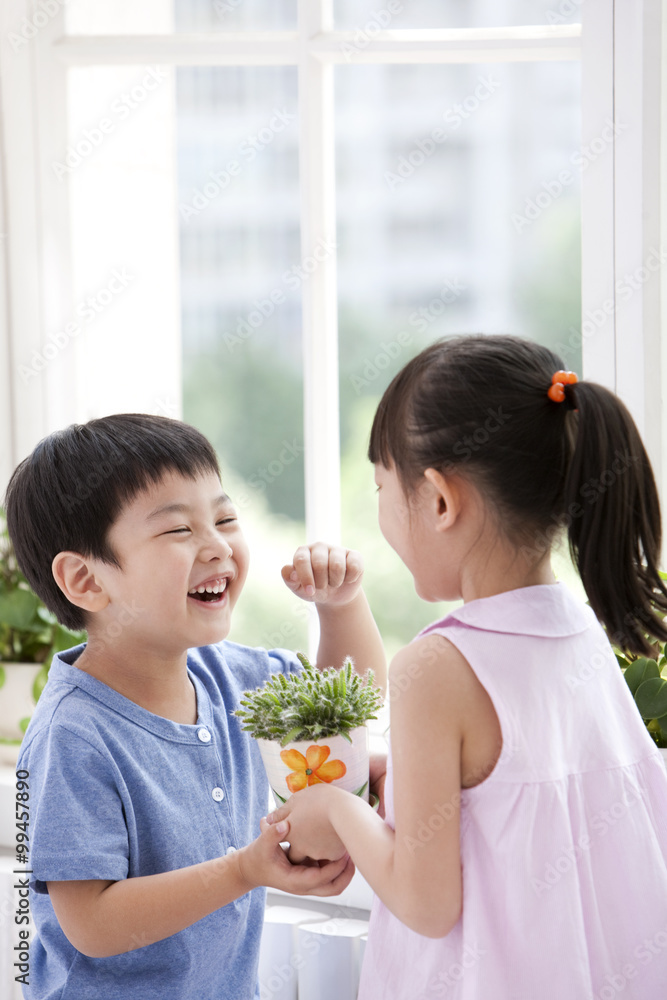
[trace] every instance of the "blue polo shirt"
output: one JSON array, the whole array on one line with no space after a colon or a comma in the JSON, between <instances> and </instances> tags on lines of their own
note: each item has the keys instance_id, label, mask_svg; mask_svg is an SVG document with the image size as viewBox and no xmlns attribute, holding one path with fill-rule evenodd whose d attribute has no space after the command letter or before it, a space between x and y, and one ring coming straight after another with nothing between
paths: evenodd
<instances>
[{"instance_id":1,"label":"blue polo shirt","mask_svg":"<svg viewBox=\"0 0 667 1000\"><path fill-rule=\"evenodd\" d=\"M46 887L47 880L118 880L170 871L220 857L251 842L259 833L259 819L267 812L268 787L258 747L233 714L244 690L262 685L275 670L287 673L301 669L296 657L288 651L255 649L227 642L188 651L188 671L197 693L197 724L183 725L150 713L73 665L84 648L84 644L57 655L21 747L18 768L29 770L31 908L38 935L30 948L30 982L23 995L31 1000L252 1000L258 997L257 964L266 890L256 889L165 940L142 947L141 940L127 939L133 951L107 958L88 958L74 948L60 929Z\"/></svg>"}]
</instances>

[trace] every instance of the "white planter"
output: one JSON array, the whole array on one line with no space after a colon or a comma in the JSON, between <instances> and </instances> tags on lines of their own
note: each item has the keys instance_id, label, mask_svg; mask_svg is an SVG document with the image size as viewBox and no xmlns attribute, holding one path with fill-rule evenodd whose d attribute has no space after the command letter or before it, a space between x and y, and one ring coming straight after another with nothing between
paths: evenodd
<instances>
[{"instance_id":1,"label":"white planter","mask_svg":"<svg viewBox=\"0 0 667 1000\"><path fill-rule=\"evenodd\" d=\"M262 739L257 740L269 782L278 806L301 787L323 782L334 785L358 795L369 802L369 750L368 731L366 726L360 726L350 732L351 743L340 735L316 741L296 741L282 748L279 742Z\"/></svg>"},{"instance_id":2,"label":"white planter","mask_svg":"<svg viewBox=\"0 0 667 1000\"><path fill-rule=\"evenodd\" d=\"M19 725L20 720L31 717L35 709L35 701L33 697L33 688L35 680L43 668L43 664L21 663L2 663L0 667L4 674L4 682L0 687L0 763L15 765L23 733Z\"/></svg>"},{"instance_id":3,"label":"white planter","mask_svg":"<svg viewBox=\"0 0 667 1000\"><path fill-rule=\"evenodd\" d=\"M663 761L663 763L667 769L667 748L659 748L659 751L662 757Z\"/></svg>"}]
</instances>

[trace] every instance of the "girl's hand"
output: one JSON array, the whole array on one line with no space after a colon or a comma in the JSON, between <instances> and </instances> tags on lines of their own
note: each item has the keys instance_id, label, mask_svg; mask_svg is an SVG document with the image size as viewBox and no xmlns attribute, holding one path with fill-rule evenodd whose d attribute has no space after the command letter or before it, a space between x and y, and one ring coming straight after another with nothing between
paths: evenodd
<instances>
[{"instance_id":1,"label":"girl's hand","mask_svg":"<svg viewBox=\"0 0 667 1000\"><path fill-rule=\"evenodd\" d=\"M313 862L306 864L292 864L280 844L289 835L289 822L270 824L264 818L260 822L261 834L255 841L235 853L242 879L250 890L259 886L266 886L299 895L311 895L323 897L338 895L350 883L355 871L354 865L344 852L337 860L324 864Z\"/></svg>"},{"instance_id":2,"label":"girl's hand","mask_svg":"<svg viewBox=\"0 0 667 1000\"><path fill-rule=\"evenodd\" d=\"M307 601L332 606L342 606L351 602L360 591L363 572L363 564L361 556L358 552L338 546L331 546L325 543L318 542L308 546L301 546L296 550L292 563L282 568L282 576L287 586L298 596Z\"/></svg>"},{"instance_id":3,"label":"girl's hand","mask_svg":"<svg viewBox=\"0 0 667 1000\"><path fill-rule=\"evenodd\" d=\"M295 863L300 863L307 858L332 861L346 857L346 848L336 833L329 819L329 810L334 801L336 795L351 794L322 784L312 786L292 795L286 803L267 817L267 822L273 826L289 818L289 834L287 838L290 843L289 859Z\"/></svg>"}]
</instances>

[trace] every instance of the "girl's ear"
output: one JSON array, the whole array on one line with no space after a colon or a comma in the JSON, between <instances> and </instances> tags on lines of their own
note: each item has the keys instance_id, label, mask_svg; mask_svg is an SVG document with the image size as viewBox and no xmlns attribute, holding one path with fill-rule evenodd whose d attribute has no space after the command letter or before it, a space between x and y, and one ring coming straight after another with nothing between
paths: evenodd
<instances>
[{"instance_id":1,"label":"girl's ear","mask_svg":"<svg viewBox=\"0 0 667 1000\"><path fill-rule=\"evenodd\" d=\"M55 556L52 563L52 572L57 585L72 604L84 610L93 612L101 610L109 604L109 598L103 587L96 579L91 560L75 552L63 551Z\"/></svg>"},{"instance_id":2,"label":"girl's ear","mask_svg":"<svg viewBox=\"0 0 667 1000\"><path fill-rule=\"evenodd\" d=\"M456 521L461 510L462 502L462 491L460 478L453 476L445 476L438 470L434 468L429 468L424 471L424 476L433 489L432 497L436 507L436 530L443 531L450 529Z\"/></svg>"}]
</instances>

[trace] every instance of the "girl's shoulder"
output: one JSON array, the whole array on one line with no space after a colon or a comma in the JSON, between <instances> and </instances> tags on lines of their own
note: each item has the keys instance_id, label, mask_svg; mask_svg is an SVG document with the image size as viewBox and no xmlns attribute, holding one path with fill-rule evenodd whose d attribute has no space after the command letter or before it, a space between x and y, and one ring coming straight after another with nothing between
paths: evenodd
<instances>
[{"instance_id":1,"label":"girl's shoulder","mask_svg":"<svg viewBox=\"0 0 667 1000\"><path fill-rule=\"evenodd\" d=\"M405 720L405 728L416 732L429 728L429 720L437 719L437 727L445 730L460 744L461 787L471 787L479 783L491 773L502 748L502 730L492 699L463 654L445 635L430 633L417 638L398 652L392 661L389 672L389 693L391 706L392 732Z\"/></svg>"}]
</instances>

